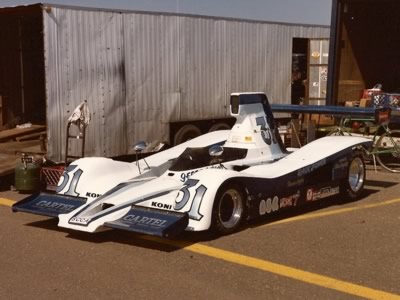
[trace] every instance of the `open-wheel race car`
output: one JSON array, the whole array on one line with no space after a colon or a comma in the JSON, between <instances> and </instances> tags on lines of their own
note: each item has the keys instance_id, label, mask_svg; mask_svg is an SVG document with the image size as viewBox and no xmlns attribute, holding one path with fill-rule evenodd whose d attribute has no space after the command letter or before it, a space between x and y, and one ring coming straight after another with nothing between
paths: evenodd
<instances>
[{"instance_id":1,"label":"open-wheel race car","mask_svg":"<svg viewBox=\"0 0 400 300\"><path fill-rule=\"evenodd\" d=\"M371 140L362 137L334 136L320 138L299 149L286 149L283 144L265 93L233 93L230 100L230 111L236 122L231 130L217 131L206 134L182 144L131 163L121 162L106 158L83 158L71 163L60 179L56 194L42 193L30 196L14 204L12 208L14 212L26 212L59 218L58 226L80 231L93 232L105 227L121 229L164 237L170 237L185 231L198 231L211 230L219 234L229 234L235 231L246 221L297 208L305 204L335 195L352 198L358 197L363 190L366 174L361 148L371 146ZM136 150L142 149L139 143Z\"/></svg>"}]
</instances>

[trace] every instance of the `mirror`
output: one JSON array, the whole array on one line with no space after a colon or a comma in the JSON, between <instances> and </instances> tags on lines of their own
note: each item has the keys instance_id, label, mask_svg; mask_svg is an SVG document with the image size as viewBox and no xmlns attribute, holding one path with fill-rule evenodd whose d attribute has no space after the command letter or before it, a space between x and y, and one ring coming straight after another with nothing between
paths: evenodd
<instances>
[{"instance_id":1,"label":"mirror","mask_svg":"<svg viewBox=\"0 0 400 300\"><path fill-rule=\"evenodd\" d=\"M214 145L209 148L209 155L214 158L219 157L223 154L224 150L222 146L218 145Z\"/></svg>"},{"instance_id":2,"label":"mirror","mask_svg":"<svg viewBox=\"0 0 400 300\"><path fill-rule=\"evenodd\" d=\"M142 152L148 145L145 141L141 141L137 143L133 146L134 151L140 153L138 152Z\"/></svg>"}]
</instances>

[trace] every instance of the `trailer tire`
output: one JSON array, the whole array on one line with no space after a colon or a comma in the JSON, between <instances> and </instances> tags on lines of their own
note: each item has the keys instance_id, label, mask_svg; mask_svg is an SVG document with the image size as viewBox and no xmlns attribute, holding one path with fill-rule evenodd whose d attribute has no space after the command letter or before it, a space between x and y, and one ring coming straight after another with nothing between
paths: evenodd
<instances>
[{"instance_id":1,"label":"trailer tire","mask_svg":"<svg viewBox=\"0 0 400 300\"><path fill-rule=\"evenodd\" d=\"M212 125L209 130L208 132L211 132L221 130L230 130L231 128L228 124L224 123L217 123L213 125Z\"/></svg>"},{"instance_id":2,"label":"trailer tire","mask_svg":"<svg viewBox=\"0 0 400 300\"><path fill-rule=\"evenodd\" d=\"M177 145L192 139L201 135L202 134L200 129L196 126L191 124L189 124L180 128L177 132L174 137L174 145Z\"/></svg>"}]
</instances>

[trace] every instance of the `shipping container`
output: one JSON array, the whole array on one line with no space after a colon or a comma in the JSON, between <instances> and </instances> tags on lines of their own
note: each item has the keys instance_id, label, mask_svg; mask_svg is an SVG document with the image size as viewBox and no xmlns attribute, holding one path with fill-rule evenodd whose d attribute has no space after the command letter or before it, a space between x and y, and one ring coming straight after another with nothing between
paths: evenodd
<instances>
[{"instance_id":1,"label":"shipping container","mask_svg":"<svg viewBox=\"0 0 400 300\"><path fill-rule=\"evenodd\" d=\"M15 120L47 124L47 136L48 158L61 161L65 154L67 120L76 106L86 99L92 114L92 120L86 131L85 155L110 157L132 153L132 145L139 140L145 140L154 144L158 141L174 144L209 130L222 129L233 125L229 115L229 93L252 91L266 92L273 103L290 103L306 96L302 89L295 100L292 94L294 89L293 70L304 72L298 79L300 83L307 79L309 42L329 39L329 27L316 25L279 23L190 15L97 9L45 4L0 8L0 35L2 46L0 50L0 95L3 101L3 115L5 123ZM326 92L316 89L317 99ZM71 143L71 153L80 146Z\"/></svg>"},{"instance_id":2,"label":"shipping container","mask_svg":"<svg viewBox=\"0 0 400 300\"><path fill-rule=\"evenodd\" d=\"M382 85L382 91L390 93L400 93L400 67L400 57L399 53L400 43L400 21L399 17L400 7L400 1L396 0L333 0L328 71L328 87L327 104L332 105L342 105L346 103L358 103L363 97L363 90L373 88L377 83Z\"/></svg>"}]
</instances>

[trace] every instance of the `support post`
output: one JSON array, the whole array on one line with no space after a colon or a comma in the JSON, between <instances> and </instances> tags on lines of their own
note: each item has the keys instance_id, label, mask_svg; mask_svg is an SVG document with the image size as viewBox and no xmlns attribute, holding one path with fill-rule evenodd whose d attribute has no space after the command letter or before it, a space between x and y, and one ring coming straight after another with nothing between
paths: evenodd
<instances>
[{"instance_id":1,"label":"support post","mask_svg":"<svg viewBox=\"0 0 400 300\"><path fill-rule=\"evenodd\" d=\"M0 131L2 130L3 124L3 106L2 97L0 94Z\"/></svg>"},{"instance_id":2,"label":"support post","mask_svg":"<svg viewBox=\"0 0 400 300\"><path fill-rule=\"evenodd\" d=\"M300 131L300 127L299 114L293 113L291 116L291 147L296 148L300 148L301 146L299 136Z\"/></svg>"}]
</instances>

